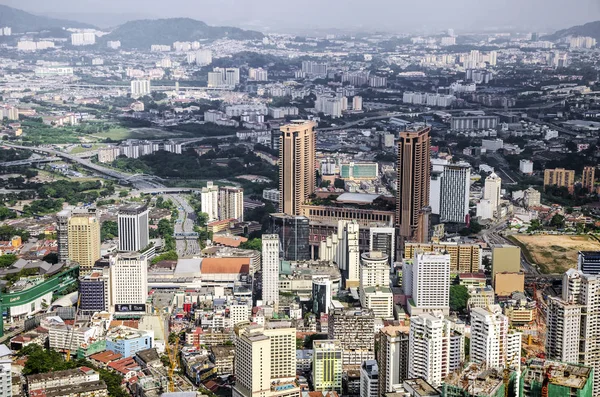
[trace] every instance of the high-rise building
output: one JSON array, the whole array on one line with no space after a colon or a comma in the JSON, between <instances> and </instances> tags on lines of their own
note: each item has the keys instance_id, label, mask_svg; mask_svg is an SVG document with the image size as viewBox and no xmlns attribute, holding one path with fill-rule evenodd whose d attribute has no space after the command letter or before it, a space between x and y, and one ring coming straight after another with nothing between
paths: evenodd
<instances>
[{"instance_id":1,"label":"high-rise building","mask_svg":"<svg viewBox=\"0 0 600 397\"><path fill-rule=\"evenodd\" d=\"M119 250L123 252L133 252L145 249L149 244L149 228L148 217L149 211L147 206L137 206L134 205L119 209L118 219Z\"/></svg>"},{"instance_id":2,"label":"high-rise building","mask_svg":"<svg viewBox=\"0 0 600 397\"><path fill-rule=\"evenodd\" d=\"M219 190L218 186L214 185L212 181L208 181L207 186L202 188L201 193L201 212L208 214L208 223L219 219L219 199L218 201Z\"/></svg>"},{"instance_id":3,"label":"high-rise building","mask_svg":"<svg viewBox=\"0 0 600 397\"><path fill-rule=\"evenodd\" d=\"M595 275L600 274L600 251L580 251L578 254L578 270L586 274Z\"/></svg>"},{"instance_id":4,"label":"high-rise building","mask_svg":"<svg viewBox=\"0 0 600 397\"><path fill-rule=\"evenodd\" d=\"M321 277L315 276L312 280L312 293L313 313L319 318L321 314L328 314L330 309L332 298L332 286L331 279L326 276Z\"/></svg>"},{"instance_id":5,"label":"high-rise building","mask_svg":"<svg viewBox=\"0 0 600 397\"><path fill-rule=\"evenodd\" d=\"M360 255L359 240L360 228L358 222L354 221L338 220L337 232L332 234L324 241L319 245L319 258L322 260L333 261L338 264L345 281L345 287L348 288L358 287L360 276Z\"/></svg>"},{"instance_id":6,"label":"high-rise building","mask_svg":"<svg viewBox=\"0 0 600 397\"><path fill-rule=\"evenodd\" d=\"M12 358L11 360L12 351L5 345L0 345L0 392L3 397L11 397L15 394L13 392L12 369ZM17 390L19 391L19 395L21 395L21 390ZM21 386L20 381L17 385Z\"/></svg>"},{"instance_id":7,"label":"high-rise building","mask_svg":"<svg viewBox=\"0 0 600 397\"><path fill-rule=\"evenodd\" d=\"M240 222L243 222L244 218L244 189L235 187L219 187L219 200L218 207L220 215L220 220L235 219Z\"/></svg>"},{"instance_id":8,"label":"high-rise building","mask_svg":"<svg viewBox=\"0 0 600 397\"><path fill-rule=\"evenodd\" d=\"M470 360L476 363L483 363L489 368L498 368L509 367L518 368L520 364L521 342L521 334L513 331L509 331L509 325L508 318L502 314L500 306L491 304L486 308L472 308L471 314Z\"/></svg>"},{"instance_id":9,"label":"high-rise building","mask_svg":"<svg viewBox=\"0 0 600 397\"><path fill-rule=\"evenodd\" d=\"M360 368L360 397L379 397L379 375L380 377L377 361L373 360L367 360L363 362Z\"/></svg>"},{"instance_id":10,"label":"high-rise building","mask_svg":"<svg viewBox=\"0 0 600 397\"><path fill-rule=\"evenodd\" d=\"M450 254L450 269L451 273L477 273L481 267L482 259L482 248L477 244L472 244L449 242L440 242L438 243L429 243L425 244L409 243L405 244L404 251L404 259L412 259L417 251L428 252L444 252Z\"/></svg>"},{"instance_id":11,"label":"high-rise building","mask_svg":"<svg viewBox=\"0 0 600 397\"><path fill-rule=\"evenodd\" d=\"M60 263L65 263L69 258L68 243L69 227L68 229L69 220L71 216L71 210L66 209L57 213L57 232L58 258Z\"/></svg>"},{"instance_id":12,"label":"high-rise building","mask_svg":"<svg viewBox=\"0 0 600 397\"><path fill-rule=\"evenodd\" d=\"M278 310L279 294L278 288L279 280L279 276L280 256L279 258L280 247L279 236L274 234L262 236L262 296L263 304L272 305L276 311Z\"/></svg>"},{"instance_id":13,"label":"high-rise building","mask_svg":"<svg viewBox=\"0 0 600 397\"><path fill-rule=\"evenodd\" d=\"M492 281L495 282L494 280L497 273L501 273L505 272L512 273L516 273L520 272L521 266L521 252L520 248L516 246L496 244L492 246Z\"/></svg>"},{"instance_id":14,"label":"high-rise building","mask_svg":"<svg viewBox=\"0 0 600 397\"><path fill-rule=\"evenodd\" d=\"M595 168L597 167L591 166L587 166L583 168L582 179L582 187L587 189L588 192L591 193L594 191L595 179Z\"/></svg>"},{"instance_id":15,"label":"high-rise building","mask_svg":"<svg viewBox=\"0 0 600 397\"><path fill-rule=\"evenodd\" d=\"M420 315L411 317L409 339L409 361L408 378L423 378L428 382L435 386L440 386L442 379L442 355L444 328L444 322L443 317L427 313Z\"/></svg>"},{"instance_id":16,"label":"high-rise building","mask_svg":"<svg viewBox=\"0 0 600 397\"><path fill-rule=\"evenodd\" d=\"M340 394L342 393L342 363L343 349L340 341L334 340L315 340L313 343L313 352L312 375L313 385L315 391L335 391Z\"/></svg>"},{"instance_id":17,"label":"high-rise building","mask_svg":"<svg viewBox=\"0 0 600 397\"><path fill-rule=\"evenodd\" d=\"M406 264L403 269L403 278L410 280L412 285L410 289L414 306L411 303L408 308L411 315L426 312L440 312L449 315L450 266L450 255L438 252L432 253L425 253L416 251L412 265Z\"/></svg>"},{"instance_id":18,"label":"high-rise building","mask_svg":"<svg viewBox=\"0 0 600 397\"><path fill-rule=\"evenodd\" d=\"M374 359L374 315L372 310L351 308L349 309L335 309L330 312L328 322L328 339L340 341L344 350L343 361L343 366L353 366L362 364L363 360Z\"/></svg>"},{"instance_id":19,"label":"high-rise building","mask_svg":"<svg viewBox=\"0 0 600 397\"><path fill-rule=\"evenodd\" d=\"M470 187L470 165L467 163L458 163L445 166L441 184L440 209L440 221L446 223L468 223Z\"/></svg>"},{"instance_id":20,"label":"high-rise building","mask_svg":"<svg viewBox=\"0 0 600 397\"><path fill-rule=\"evenodd\" d=\"M234 366L234 372L236 383L232 390L232 397L298 397L300 391L296 381L296 329L288 322L275 322L266 327L252 325L242 330L236 344L236 354Z\"/></svg>"},{"instance_id":21,"label":"high-rise building","mask_svg":"<svg viewBox=\"0 0 600 397\"><path fill-rule=\"evenodd\" d=\"M212 62L212 51L207 49L201 49L196 52L195 57L195 61L198 66L206 66L211 64Z\"/></svg>"},{"instance_id":22,"label":"high-rise building","mask_svg":"<svg viewBox=\"0 0 600 397\"><path fill-rule=\"evenodd\" d=\"M269 231L270 234L275 234L279 236L280 244L280 256L283 260L292 261L302 261L311 259L310 232L310 228L309 219L303 216L294 216L278 213L280 214L271 214L271 225Z\"/></svg>"},{"instance_id":23,"label":"high-rise building","mask_svg":"<svg viewBox=\"0 0 600 397\"><path fill-rule=\"evenodd\" d=\"M390 270L388 256L380 252L374 251L361 254L360 277L360 286L359 291L361 306L372 310L376 318L393 319L393 309L394 305L392 292L390 288Z\"/></svg>"},{"instance_id":24,"label":"high-rise building","mask_svg":"<svg viewBox=\"0 0 600 397\"><path fill-rule=\"evenodd\" d=\"M97 260L101 258L100 223L94 208L89 210L77 211L73 212L68 222L68 256L70 260L79 263L80 267L80 273L84 275L89 273Z\"/></svg>"},{"instance_id":25,"label":"high-rise building","mask_svg":"<svg viewBox=\"0 0 600 397\"><path fill-rule=\"evenodd\" d=\"M123 253L115 256L110 267L110 292L111 296L110 307L117 312L124 312L138 311L145 312L145 305L148 295L148 291L147 272L148 262L145 256L135 253Z\"/></svg>"},{"instance_id":26,"label":"high-rise building","mask_svg":"<svg viewBox=\"0 0 600 397\"><path fill-rule=\"evenodd\" d=\"M131 95L133 98L137 98L145 96L150 94L151 92L151 85L150 80L132 80L131 83Z\"/></svg>"},{"instance_id":27,"label":"high-rise building","mask_svg":"<svg viewBox=\"0 0 600 397\"><path fill-rule=\"evenodd\" d=\"M397 167L398 175L397 196L396 223L399 228L399 236L404 241L424 242L428 240L429 221L428 214L430 187L430 127L423 127L418 129L401 132L398 145L398 160Z\"/></svg>"},{"instance_id":28,"label":"high-rise building","mask_svg":"<svg viewBox=\"0 0 600 397\"><path fill-rule=\"evenodd\" d=\"M395 229L392 227L372 227L369 229L370 235L370 251L376 251L381 252L387 255L389 259L390 269L393 264L396 252L395 249Z\"/></svg>"},{"instance_id":29,"label":"high-rise building","mask_svg":"<svg viewBox=\"0 0 600 397\"><path fill-rule=\"evenodd\" d=\"M250 68L248 74L248 80L255 81L268 81L268 71L261 68Z\"/></svg>"},{"instance_id":30,"label":"high-rise building","mask_svg":"<svg viewBox=\"0 0 600 397\"><path fill-rule=\"evenodd\" d=\"M280 174L279 187L281 193L280 200L280 211L289 215L301 215L301 206L315 190L315 122L309 121L298 121L281 127L281 131L279 155L279 170Z\"/></svg>"},{"instance_id":31,"label":"high-rise building","mask_svg":"<svg viewBox=\"0 0 600 397\"><path fill-rule=\"evenodd\" d=\"M409 340L409 330L408 326L388 326L381 329L379 333L379 348L377 354L377 358L379 370L379 389L381 394L394 391L393 385L401 384L404 380L408 378Z\"/></svg>"},{"instance_id":32,"label":"high-rise building","mask_svg":"<svg viewBox=\"0 0 600 397\"><path fill-rule=\"evenodd\" d=\"M579 362L579 345L582 315L582 310L584 307L576 302L569 302L564 300L559 297L548 297L547 323L546 344L546 353L548 357L567 363L575 363Z\"/></svg>"},{"instance_id":33,"label":"high-rise building","mask_svg":"<svg viewBox=\"0 0 600 397\"><path fill-rule=\"evenodd\" d=\"M109 268L94 268L90 274L81 277L79 281L79 295L80 303L79 308L84 315L91 315L97 312L105 311L109 312L113 310L110 306L111 293L110 292L110 285Z\"/></svg>"},{"instance_id":34,"label":"high-rise building","mask_svg":"<svg viewBox=\"0 0 600 397\"><path fill-rule=\"evenodd\" d=\"M71 33L71 44L74 46L80 46L91 45L95 44L96 36L93 32L79 32L75 33Z\"/></svg>"},{"instance_id":35,"label":"high-rise building","mask_svg":"<svg viewBox=\"0 0 600 397\"><path fill-rule=\"evenodd\" d=\"M494 216L497 216L498 212L498 208L500 204L501 192L501 178L493 172L485 179L483 200L490 200L490 205Z\"/></svg>"},{"instance_id":36,"label":"high-rise building","mask_svg":"<svg viewBox=\"0 0 600 397\"><path fill-rule=\"evenodd\" d=\"M567 170L563 168L558 168L554 169L544 169L544 187L556 185L558 187L563 187L572 188L574 184L575 176L575 170Z\"/></svg>"}]
</instances>

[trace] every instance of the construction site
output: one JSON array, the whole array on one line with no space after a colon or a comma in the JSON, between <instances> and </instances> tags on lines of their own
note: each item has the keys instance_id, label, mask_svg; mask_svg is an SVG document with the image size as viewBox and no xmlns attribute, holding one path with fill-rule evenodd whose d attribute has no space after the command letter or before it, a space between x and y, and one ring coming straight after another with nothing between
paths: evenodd
<instances>
[{"instance_id":1,"label":"construction site","mask_svg":"<svg viewBox=\"0 0 600 397\"><path fill-rule=\"evenodd\" d=\"M455 372L451 374L446 378L442 387L443 390L442 395L448 397L506 397L515 395L515 382L517 373L512 370L499 370L486 368L485 364L479 364L471 363L460 373Z\"/></svg>"},{"instance_id":2,"label":"construction site","mask_svg":"<svg viewBox=\"0 0 600 397\"><path fill-rule=\"evenodd\" d=\"M523 370L519 388L521 397L535 397L539 396L544 397L568 397L591 396L593 389L593 382L592 369L588 367L572 364L568 364L554 361L538 359L534 359L529 361Z\"/></svg>"}]
</instances>

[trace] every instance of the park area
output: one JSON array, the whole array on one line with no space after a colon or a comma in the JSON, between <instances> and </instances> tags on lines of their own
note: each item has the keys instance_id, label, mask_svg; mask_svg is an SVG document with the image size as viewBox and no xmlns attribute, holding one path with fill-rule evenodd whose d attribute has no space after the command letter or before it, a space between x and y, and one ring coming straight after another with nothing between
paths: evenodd
<instances>
[{"instance_id":1,"label":"park area","mask_svg":"<svg viewBox=\"0 0 600 397\"><path fill-rule=\"evenodd\" d=\"M514 241L522 248L523 252L528 260L538 265L542 273L562 273L569 269L577 267L577 259L579 251L600 251L600 242L592 236L586 235L514 235L509 237Z\"/></svg>"}]
</instances>

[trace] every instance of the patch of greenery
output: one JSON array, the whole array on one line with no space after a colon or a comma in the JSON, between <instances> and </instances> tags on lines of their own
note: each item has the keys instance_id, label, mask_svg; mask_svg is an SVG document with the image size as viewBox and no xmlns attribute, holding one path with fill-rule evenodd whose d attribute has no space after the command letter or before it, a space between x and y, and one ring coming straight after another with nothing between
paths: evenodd
<instances>
[{"instance_id":1,"label":"patch of greenery","mask_svg":"<svg viewBox=\"0 0 600 397\"><path fill-rule=\"evenodd\" d=\"M108 240L113 239L118 236L118 226L117 222L108 220L102 223L101 228L101 241L105 241Z\"/></svg>"},{"instance_id":2,"label":"patch of greenery","mask_svg":"<svg viewBox=\"0 0 600 397\"><path fill-rule=\"evenodd\" d=\"M467 307L467 303L470 296L467 287L463 285L451 285L450 290L449 303L451 311L464 313Z\"/></svg>"},{"instance_id":3,"label":"patch of greenery","mask_svg":"<svg viewBox=\"0 0 600 397\"><path fill-rule=\"evenodd\" d=\"M157 256L156 256L151 260L151 264L155 264L161 261L174 261L178 260L178 255L176 251L169 251Z\"/></svg>"}]
</instances>

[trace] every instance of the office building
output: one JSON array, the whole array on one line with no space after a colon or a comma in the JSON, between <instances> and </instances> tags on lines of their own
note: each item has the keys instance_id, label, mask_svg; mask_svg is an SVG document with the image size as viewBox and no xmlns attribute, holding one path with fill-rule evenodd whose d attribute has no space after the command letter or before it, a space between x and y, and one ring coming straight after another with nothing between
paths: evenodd
<instances>
[{"instance_id":1,"label":"office building","mask_svg":"<svg viewBox=\"0 0 600 397\"><path fill-rule=\"evenodd\" d=\"M149 211L146 206L137 206L133 205L119 209L118 218L118 226L119 250L123 252L131 252L143 250L149 246L149 228L148 217Z\"/></svg>"},{"instance_id":2,"label":"office building","mask_svg":"<svg viewBox=\"0 0 600 397\"><path fill-rule=\"evenodd\" d=\"M343 359L343 366L349 366L360 365L364 361L370 359L374 359L374 315L372 311L368 309L358 309L354 308L346 309L336 309L330 311L328 322L328 339L340 341L341 345L344 350Z\"/></svg>"},{"instance_id":3,"label":"office building","mask_svg":"<svg viewBox=\"0 0 600 397\"><path fill-rule=\"evenodd\" d=\"M389 259L390 269L393 264L396 252L395 247L395 229L392 227L372 227L369 229L370 237L370 243L369 248L371 252L375 251L380 252L388 256Z\"/></svg>"},{"instance_id":4,"label":"office building","mask_svg":"<svg viewBox=\"0 0 600 397\"><path fill-rule=\"evenodd\" d=\"M492 245L492 280L494 280L496 274L505 272L510 273L519 273L521 269L521 252L520 247L508 245L497 245Z\"/></svg>"},{"instance_id":5,"label":"office building","mask_svg":"<svg viewBox=\"0 0 600 397\"><path fill-rule=\"evenodd\" d=\"M343 349L341 343L336 340L315 340L313 343L312 380L315 391L334 391L342 395L342 363Z\"/></svg>"},{"instance_id":6,"label":"office building","mask_svg":"<svg viewBox=\"0 0 600 397\"><path fill-rule=\"evenodd\" d=\"M451 273L478 273L481 266L482 260L482 249L478 244L474 244L447 242L441 242L439 243L428 243L424 244L410 243L405 244L404 255L404 259L412 259L417 251L428 252L444 252L450 255L450 269Z\"/></svg>"},{"instance_id":7,"label":"office building","mask_svg":"<svg viewBox=\"0 0 600 397\"><path fill-rule=\"evenodd\" d=\"M520 365L521 343L521 334L517 332L509 331L509 327L508 318L502 314L502 310L499 305L490 305L486 308L473 308L471 311L471 321L470 360L474 362L483 364L489 368L500 368L509 367L518 368Z\"/></svg>"},{"instance_id":8,"label":"office building","mask_svg":"<svg viewBox=\"0 0 600 397\"><path fill-rule=\"evenodd\" d=\"M297 121L281 127L280 147L279 152L279 171L280 175L279 188L281 193L280 204L280 211L289 215L301 215L301 206L315 190L315 133L316 123L311 121Z\"/></svg>"},{"instance_id":9,"label":"office building","mask_svg":"<svg viewBox=\"0 0 600 397\"><path fill-rule=\"evenodd\" d=\"M240 222L244 222L244 189L235 187L220 187L218 192L219 196L218 208L220 216L219 220L235 219Z\"/></svg>"},{"instance_id":10,"label":"office building","mask_svg":"<svg viewBox=\"0 0 600 397\"><path fill-rule=\"evenodd\" d=\"M150 80L132 80L131 83L131 96L136 99L145 96L150 95L151 91L151 85Z\"/></svg>"},{"instance_id":11,"label":"office building","mask_svg":"<svg viewBox=\"0 0 600 397\"><path fill-rule=\"evenodd\" d=\"M101 258L100 244L101 246L100 235L100 223L94 208L87 210L82 210L74 211L68 221L68 256L70 260L80 264L80 273L84 275L89 273L97 260Z\"/></svg>"},{"instance_id":12,"label":"office building","mask_svg":"<svg viewBox=\"0 0 600 397\"><path fill-rule=\"evenodd\" d=\"M578 254L578 270L586 274L595 275L600 274L600 251L580 251Z\"/></svg>"},{"instance_id":13,"label":"office building","mask_svg":"<svg viewBox=\"0 0 600 397\"><path fill-rule=\"evenodd\" d=\"M409 342L409 326L388 326L381 329L378 335L379 345L377 361L379 369L379 389L382 394L394 391L394 385L401 384L404 380L408 378Z\"/></svg>"},{"instance_id":14,"label":"office building","mask_svg":"<svg viewBox=\"0 0 600 397\"><path fill-rule=\"evenodd\" d=\"M380 252L375 251L361 254L360 277L360 286L359 291L361 306L372 310L375 317L385 319L393 319L393 295L390 288L390 269L388 256Z\"/></svg>"},{"instance_id":15,"label":"office building","mask_svg":"<svg viewBox=\"0 0 600 397\"><path fill-rule=\"evenodd\" d=\"M218 186L214 185L212 181L208 181L207 186L202 188L201 193L201 212L208 214L208 222L212 222L219 219L219 190Z\"/></svg>"},{"instance_id":16,"label":"office building","mask_svg":"<svg viewBox=\"0 0 600 397\"><path fill-rule=\"evenodd\" d=\"M113 310L110 306L110 286L109 269L105 268L101 269L95 268L90 274L80 277L79 282L79 299L80 301L79 308L84 315L91 315L95 313L104 311L108 312Z\"/></svg>"},{"instance_id":17,"label":"office building","mask_svg":"<svg viewBox=\"0 0 600 397\"><path fill-rule=\"evenodd\" d=\"M595 180L595 168L597 167L591 166L587 166L583 168L582 179L582 187L586 189L589 193L593 193L594 192Z\"/></svg>"},{"instance_id":18,"label":"office building","mask_svg":"<svg viewBox=\"0 0 600 397\"><path fill-rule=\"evenodd\" d=\"M469 220L469 207L470 187L471 183L470 176L470 165L467 163L459 163L445 166L441 184L440 209L440 221L446 223L455 223L466 224Z\"/></svg>"},{"instance_id":19,"label":"office building","mask_svg":"<svg viewBox=\"0 0 600 397\"><path fill-rule=\"evenodd\" d=\"M430 175L430 126L417 129L401 132L398 147L398 161L397 165L398 175L397 195L396 224L399 229L399 237L404 241L426 242L428 240L429 224L428 216Z\"/></svg>"},{"instance_id":20,"label":"office building","mask_svg":"<svg viewBox=\"0 0 600 397\"><path fill-rule=\"evenodd\" d=\"M124 357L132 357L140 351L150 349L153 347L154 335L154 331L140 330L124 326L119 326L110 329L106 335L106 350L120 354Z\"/></svg>"},{"instance_id":21,"label":"office building","mask_svg":"<svg viewBox=\"0 0 600 397\"><path fill-rule=\"evenodd\" d=\"M279 296L278 285L279 281L280 251L280 245L279 236L275 234L262 235L262 296L263 304L268 305L272 305L276 312L278 309Z\"/></svg>"},{"instance_id":22,"label":"office building","mask_svg":"<svg viewBox=\"0 0 600 397\"><path fill-rule=\"evenodd\" d=\"M427 253L416 251L412 264L406 263L403 269L403 284L405 279L411 282L410 293L413 304L408 305L410 315L426 312L441 312L448 316L449 312L450 269L450 255L437 252L433 253Z\"/></svg>"},{"instance_id":23,"label":"office building","mask_svg":"<svg viewBox=\"0 0 600 397\"><path fill-rule=\"evenodd\" d=\"M575 178L575 170L567 170L563 168L557 168L555 169L544 169L544 187L549 186L566 187L570 189L573 187Z\"/></svg>"},{"instance_id":24,"label":"office building","mask_svg":"<svg viewBox=\"0 0 600 397\"><path fill-rule=\"evenodd\" d=\"M377 361L373 360L367 360L360 366L360 397L379 397L379 370L378 366Z\"/></svg>"},{"instance_id":25,"label":"office building","mask_svg":"<svg viewBox=\"0 0 600 397\"><path fill-rule=\"evenodd\" d=\"M60 263L65 263L69 258L68 243L69 227L68 229L69 220L71 216L71 210L66 209L57 213L57 252L58 258Z\"/></svg>"},{"instance_id":26,"label":"office building","mask_svg":"<svg viewBox=\"0 0 600 397\"><path fill-rule=\"evenodd\" d=\"M296 329L288 322L276 322L266 327L253 325L243 329L236 343L236 352L234 365L235 385L232 390L232 397L298 397L300 391L296 381Z\"/></svg>"},{"instance_id":27,"label":"office building","mask_svg":"<svg viewBox=\"0 0 600 397\"><path fill-rule=\"evenodd\" d=\"M309 240L310 236L310 224L308 218L301 216L294 216L279 213L281 214L271 214L271 225L269 230L270 234L275 234L279 236L280 246L280 256L283 260L294 261L303 261L311 259L311 249Z\"/></svg>"},{"instance_id":28,"label":"office building","mask_svg":"<svg viewBox=\"0 0 600 397\"><path fill-rule=\"evenodd\" d=\"M145 304L148 297L148 278L147 273L148 263L146 257L140 254L132 253L121 253L113 258L113 262L110 267L110 289L111 299L110 303L111 309L118 313L121 312L145 312Z\"/></svg>"},{"instance_id":29,"label":"office building","mask_svg":"<svg viewBox=\"0 0 600 397\"><path fill-rule=\"evenodd\" d=\"M501 194L501 178L493 172L485 178L483 199L488 200L494 217L499 214L498 208L500 204Z\"/></svg>"},{"instance_id":30,"label":"office building","mask_svg":"<svg viewBox=\"0 0 600 397\"><path fill-rule=\"evenodd\" d=\"M312 282L312 303L313 313L319 318L321 314L328 314L331 306L332 296L332 283L330 278L326 276L314 276Z\"/></svg>"}]
</instances>

